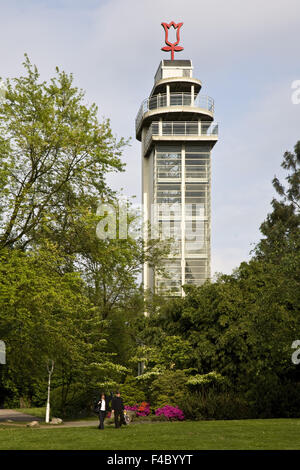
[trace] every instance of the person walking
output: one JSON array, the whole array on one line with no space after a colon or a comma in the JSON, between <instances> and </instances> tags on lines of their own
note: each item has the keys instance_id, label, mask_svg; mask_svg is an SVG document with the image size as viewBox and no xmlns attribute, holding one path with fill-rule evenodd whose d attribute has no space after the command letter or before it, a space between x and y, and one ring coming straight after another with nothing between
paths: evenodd
<instances>
[{"instance_id":1,"label":"person walking","mask_svg":"<svg viewBox=\"0 0 300 470\"><path fill-rule=\"evenodd\" d=\"M122 424L126 425L125 419L124 416L124 404L119 391L117 391L115 396L112 400L112 404L111 408L113 413L114 411L115 428L118 428L122 426Z\"/></svg>"},{"instance_id":2,"label":"person walking","mask_svg":"<svg viewBox=\"0 0 300 470\"><path fill-rule=\"evenodd\" d=\"M98 429L104 429L104 420L108 411L109 411L109 405L110 399L103 393L102 392L100 399L97 404L97 411L99 415L99 424Z\"/></svg>"}]
</instances>

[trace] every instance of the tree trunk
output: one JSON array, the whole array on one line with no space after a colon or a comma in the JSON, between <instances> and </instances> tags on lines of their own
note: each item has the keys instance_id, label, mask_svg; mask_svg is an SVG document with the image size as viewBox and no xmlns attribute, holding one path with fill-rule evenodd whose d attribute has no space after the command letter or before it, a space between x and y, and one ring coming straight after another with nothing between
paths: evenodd
<instances>
[{"instance_id":1,"label":"tree trunk","mask_svg":"<svg viewBox=\"0 0 300 470\"><path fill-rule=\"evenodd\" d=\"M51 364L51 368L48 363L47 365L48 375L48 392L46 408L46 415L45 422L48 423L49 423L50 419L50 398L51 380L51 376L53 372L54 368L54 362L52 359Z\"/></svg>"}]
</instances>

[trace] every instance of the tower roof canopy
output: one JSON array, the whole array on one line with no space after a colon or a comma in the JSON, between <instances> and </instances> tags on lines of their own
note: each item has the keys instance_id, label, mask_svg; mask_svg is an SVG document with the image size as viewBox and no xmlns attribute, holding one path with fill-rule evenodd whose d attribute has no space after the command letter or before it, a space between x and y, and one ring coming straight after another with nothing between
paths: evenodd
<instances>
[{"instance_id":1,"label":"tower roof canopy","mask_svg":"<svg viewBox=\"0 0 300 470\"><path fill-rule=\"evenodd\" d=\"M193 68L191 60L161 60L154 78L154 85L152 90L150 96L154 95L158 93L162 93L166 91L166 84L170 85L172 92L183 91L187 91L191 89L191 85L194 85L195 94L198 94L201 88L201 81L197 79L193 78Z\"/></svg>"}]
</instances>

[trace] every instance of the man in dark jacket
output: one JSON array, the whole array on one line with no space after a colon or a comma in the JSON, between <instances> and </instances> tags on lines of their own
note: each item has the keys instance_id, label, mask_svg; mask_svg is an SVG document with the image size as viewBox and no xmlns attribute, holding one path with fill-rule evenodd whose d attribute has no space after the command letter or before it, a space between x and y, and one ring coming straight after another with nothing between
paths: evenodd
<instances>
[{"instance_id":1,"label":"man in dark jacket","mask_svg":"<svg viewBox=\"0 0 300 470\"><path fill-rule=\"evenodd\" d=\"M122 424L126 424L124 416L124 407L123 400L120 395L120 391L117 391L116 394L112 400L111 408L113 413L114 411L115 428L119 428Z\"/></svg>"}]
</instances>

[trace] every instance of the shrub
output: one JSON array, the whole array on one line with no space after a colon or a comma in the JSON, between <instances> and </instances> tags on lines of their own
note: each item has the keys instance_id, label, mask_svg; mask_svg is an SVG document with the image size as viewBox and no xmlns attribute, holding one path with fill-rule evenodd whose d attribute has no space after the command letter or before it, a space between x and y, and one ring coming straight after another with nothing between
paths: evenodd
<instances>
[{"instance_id":1,"label":"shrub","mask_svg":"<svg viewBox=\"0 0 300 470\"><path fill-rule=\"evenodd\" d=\"M188 419L196 420L207 419L245 419L253 417L251 408L245 398L236 394L227 392L228 393L217 393L213 390L211 390L206 393L196 392L188 394L183 402L179 402L179 405Z\"/></svg>"},{"instance_id":2,"label":"shrub","mask_svg":"<svg viewBox=\"0 0 300 470\"><path fill-rule=\"evenodd\" d=\"M156 378L152 383L150 389L150 402L155 408L159 408L168 405L176 406L181 402L185 400L185 397L188 392L188 389L186 385L187 376L183 371L179 370L177 371L166 371Z\"/></svg>"},{"instance_id":3,"label":"shrub","mask_svg":"<svg viewBox=\"0 0 300 470\"><path fill-rule=\"evenodd\" d=\"M253 410L255 417L260 418L296 418L300 417L300 382L292 383L280 383L273 387L269 384L265 384L258 380L257 382L247 394L247 398Z\"/></svg>"},{"instance_id":4,"label":"shrub","mask_svg":"<svg viewBox=\"0 0 300 470\"><path fill-rule=\"evenodd\" d=\"M184 420L185 418L183 412L178 407L174 407L169 405L166 405L165 407L159 408L155 411L155 415L158 416L164 415L168 420Z\"/></svg>"},{"instance_id":5,"label":"shrub","mask_svg":"<svg viewBox=\"0 0 300 470\"><path fill-rule=\"evenodd\" d=\"M132 411L136 412L138 408L138 407L137 403L136 405L132 406L125 405L125 410Z\"/></svg>"},{"instance_id":6,"label":"shrub","mask_svg":"<svg viewBox=\"0 0 300 470\"><path fill-rule=\"evenodd\" d=\"M126 379L125 383L120 385L119 387L124 403L129 406L133 406L137 403L140 403L146 400L146 398L145 394L137 385L134 378L130 377Z\"/></svg>"},{"instance_id":7,"label":"shrub","mask_svg":"<svg viewBox=\"0 0 300 470\"><path fill-rule=\"evenodd\" d=\"M197 374L188 378L187 384L191 390L202 390L202 391L210 389L211 386L216 390L225 390L227 384L228 387L229 383L227 378L224 377L216 371L212 371L206 374Z\"/></svg>"},{"instance_id":8,"label":"shrub","mask_svg":"<svg viewBox=\"0 0 300 470\"><path fill-rule=\"evenodd\" d=\"M82 389L82 384L79 385L75 384L70 387L69 392L66 398L64 398L63 393L62 387L58 387L51 392L51 416L58 416L64 418L78 418L85 417L93 415L93 407L94 397L95 393L91 390L86 390Z\"/></svg>"},{"instance_id":9,"label":"shrub","mask_svg":"<svg viewBox=\"0 0 300 470\"><path fill-rule=\"evenodd\" d=\"M148 416L150 413L150 404L146 402L142 402L140 406L138 407L137 412L137 416Z\"/></svg>"},{"instance_id":10,"label":"shrub","mask_svg":"<svg viewBox=\"0 0 300 470\"><path fill-rule=\"evenodd\" d=\"M139 405L137 404L133 406L125 406L124 408L129 411L134 411L136 412L136 416L148 416L150 413L150 404L146 402L143 402Z\"/></svg>"}]
</instances>

